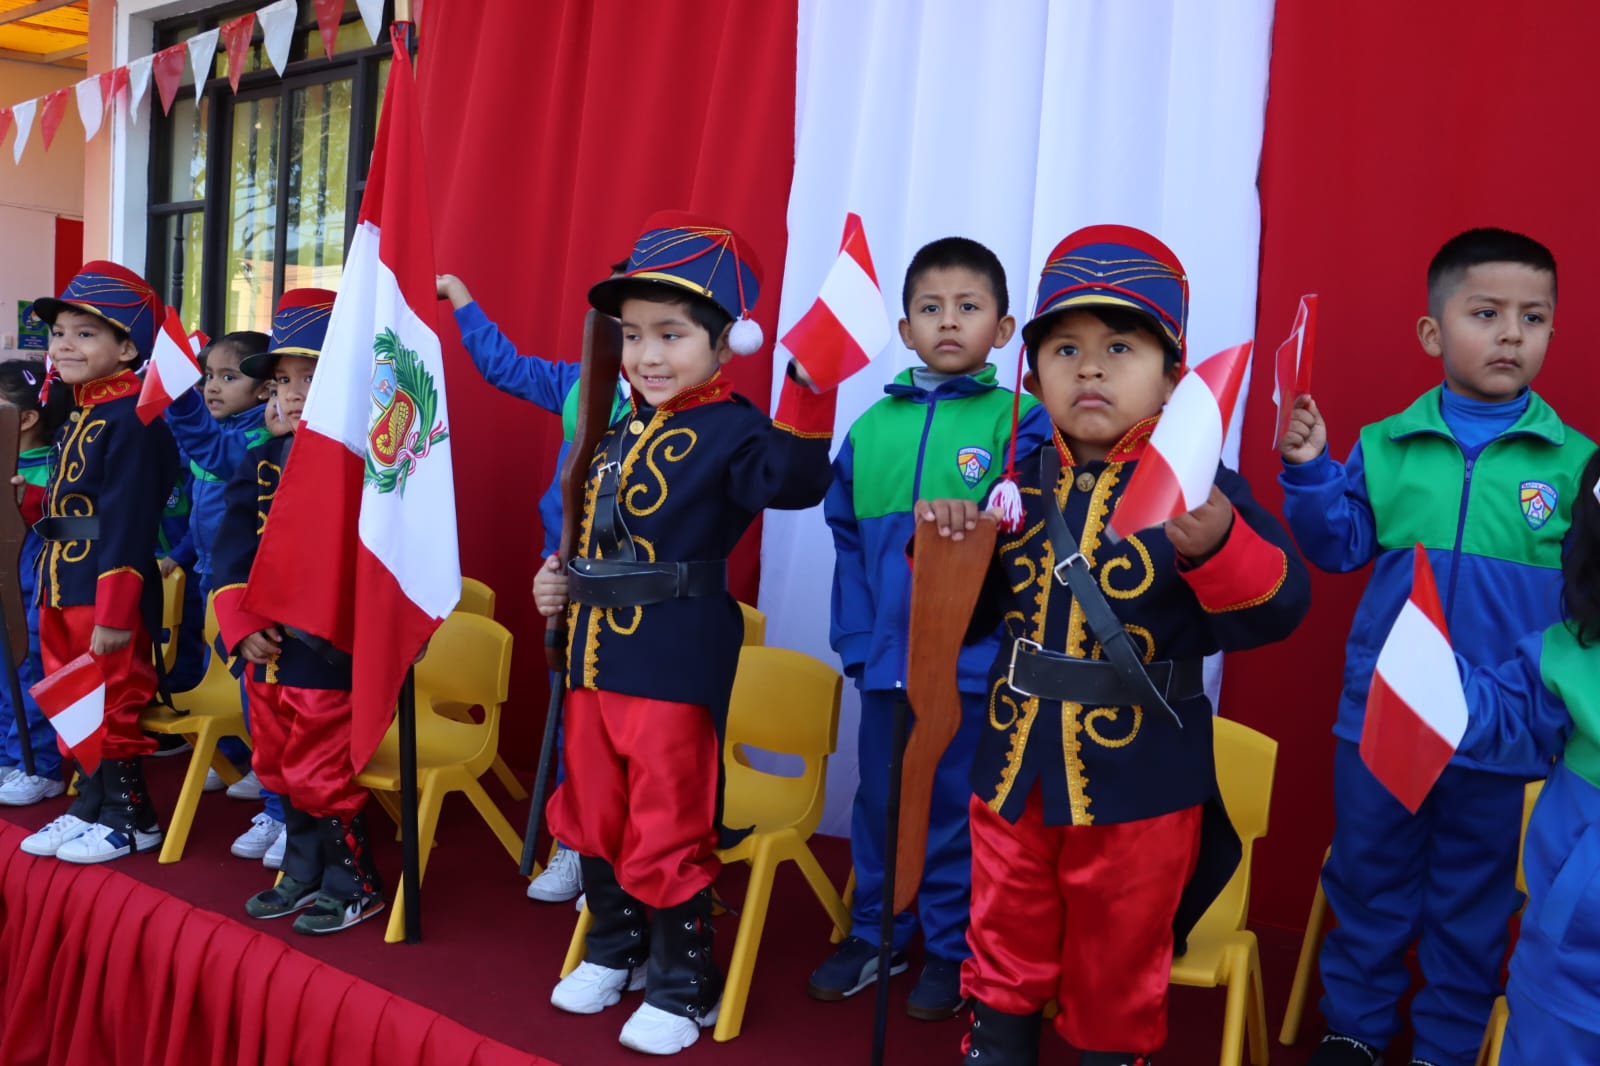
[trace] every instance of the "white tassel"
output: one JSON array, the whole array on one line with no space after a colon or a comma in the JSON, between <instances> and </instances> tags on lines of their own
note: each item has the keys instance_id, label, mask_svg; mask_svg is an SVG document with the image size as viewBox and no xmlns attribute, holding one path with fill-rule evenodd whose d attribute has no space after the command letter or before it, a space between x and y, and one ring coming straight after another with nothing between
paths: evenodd
<instances>
[{"instance_id":1,"label":"white tassel","mask_svg":"<svg viewBox=\"0 0 1600 1066\"><path fill-rule=\"evenodd\" d=\"M745 356L754 354L760 350L764 342L764 333L759 324L748 317L743 317L733 323L728 334L729 347L735 354Z\"/></svg>"},{"instance_id":2,"label":"white tassel","mask_svg":"<svg viewBox=\"0 0 1600 1066\"><path fill-rule=\"evenodd\" d=\"M989 496L986 509L997 514L999 528L1004 532L1013 533L1020 531L1023 524L1024 512L1020 491L1015 481L1008 477L1004 477L994 485Z\"/></svg>"}]
</instances>

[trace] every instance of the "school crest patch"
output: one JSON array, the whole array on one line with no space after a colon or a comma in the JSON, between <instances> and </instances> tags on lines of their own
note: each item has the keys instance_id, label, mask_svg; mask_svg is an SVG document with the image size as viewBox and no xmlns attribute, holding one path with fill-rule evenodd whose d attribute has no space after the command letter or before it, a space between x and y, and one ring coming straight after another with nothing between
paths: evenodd
<instances>
[{"instance_id":1,"label":"school crest patch","mask_svg":"<svg viewBox=\"0 0 1600 1066\"><path fill-rule=\"evenodd\" d=\"M364 469L364 483L374 486L381 493L396 492L403 495L406 480L433 446L449 437L443 422L434 422L439 396L433 377L413 350L404 347L395 331L385 328L373 341L375 359L371 388L372 407L369 422L368 446Z\"/></svg>"},{"instance_id":2,"label":"school crest patch","mask_svg":"<svg viewBox=\"0 0 1600 1066\"><path fill-rule=\"evenodd\" d=\"M963 479L967 486L974 487L982 480L992 464L992 453L980 447L970 446L959 449L957 457L957 465Z\"/></svg>"},{"instance_id":3,"label":"school crest patch","mask_svg":"<svg viewBox=\"0 0 1600 1066\"><path fill-rule=\"evenodd\" d=\"M1557 491L1548 483L1536 480L1529 480L1521 483L1519 490L1520 506L1526 521L1531 529L1538 530L1554 516L1558 501Z\"/></svg>"}]
</instances>

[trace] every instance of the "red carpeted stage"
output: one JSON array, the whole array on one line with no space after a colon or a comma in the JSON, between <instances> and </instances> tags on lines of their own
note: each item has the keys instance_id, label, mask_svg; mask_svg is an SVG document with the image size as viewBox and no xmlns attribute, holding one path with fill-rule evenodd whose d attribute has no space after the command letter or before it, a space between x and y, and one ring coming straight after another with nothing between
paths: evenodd
<instances>
[{"instance_id":1,"label":"red carpeted stage","mask_svg":"<svg viewBox=\"0 0 1600 1066\"><path fill-rule=\"evenodd\" d=\"M19 853L22 836L64 810L65 799L26 809L1 808L0 887L0 1064L95 1066L318 1064L405 1066L508 1066L552 1062L575 1065L642 1062L614 1040L636 996L599 1018L564 1015L547 1004L575 918L569 906L530 903L512 864L465 803L448 803L424 889L424 944L385 946L381 919L336 936L314 939L295 935L286 921L256 922L243 918L243 899L271 882L260 865L230 857L226 847L258 808L215 794L204 797L183 862L161 867L150 854L97 867L76 867ZM803 991L807 972L828 952L828 923L793 869L780 874L741 1037L720 1045L706 1037L681 1057L686 1062L787 1064L867 1061L873 997L865 993L843 1004L814 1003ZM1224 992L1174 989L1171 1044L1162 1066L1208 1066L1217 1062ZM895 981L888 1056L891 1063L955 1063L962 1025L914 1022L901 1011L910 977ZM1285 1049L1274 1042L1300 938L1295 933L1268 928L1261 935L1274 1065L1303 1064L1310 1045ZM150 761L147 773L161 809L169 809L185 763L180 757ZM848 861L846 841L818 839L819 858L840 883ZM744 890L743 868L730 868L718 889L736 908ZM385 838L379 860L392 885L398 874L398 849ZM725 965L736 917L724 917L718 947ZM1054 1044L1045 1062L1076 1062L1063 1045ZM519 821L527 811L507 801L505 813ZM1318 1033L1319 1019L1310 1011L1304 1031ZM374 808L380 838L387 824Z\"/></svg>"}]
</instances>

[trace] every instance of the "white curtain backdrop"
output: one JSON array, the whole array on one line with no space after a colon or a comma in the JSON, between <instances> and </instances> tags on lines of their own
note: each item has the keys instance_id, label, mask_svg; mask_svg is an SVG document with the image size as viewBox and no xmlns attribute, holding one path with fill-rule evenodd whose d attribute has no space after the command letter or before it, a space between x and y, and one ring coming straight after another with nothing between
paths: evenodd
<instances>
[{"instance_id":1,"label":"white curtain backdrop","mask_svg":"<svg viewBox=\"0 0 1600 1066\"><path fill-rule=\"evenodd\" d=\"M1259 223L1256 183L1265 107L1273 0L1204 4L1181 0L1005 0L801 0L799 7L795 171L788 211L789 240L779 315L780 337L811 305L836 251L846 212L862 215L889 314L898 321L904 268L918 247L941 236L964 235L992 247L1007 268L1012 310L1021 324L1030 314L1037 274L1059 238L1084 225L1115 222L1155 233L1182 258L1191 284L1191 362L1251 336L1255 316ZM803 650L838 666L827 641L833 546L820 510L767 513L762 553L761 607L769 616L768 643ZM849 803L857 781L856 734L859 701L847 681L838 755L831 764L825 832L847 835ZM917 361L895 337L889 349L839 390L836 442L897 372ZM1016 340L994 360L1009 384L1019 352ZM777 383L789 356L779 345Z\"/></svg>"}]
</instances>

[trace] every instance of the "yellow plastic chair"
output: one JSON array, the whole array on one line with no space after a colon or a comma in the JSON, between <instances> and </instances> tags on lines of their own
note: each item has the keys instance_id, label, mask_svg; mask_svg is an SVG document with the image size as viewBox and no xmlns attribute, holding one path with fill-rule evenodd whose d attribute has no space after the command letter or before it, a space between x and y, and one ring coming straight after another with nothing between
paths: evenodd
<instances>
[{"instance_id":1,"label":"yellow plastic chair","mask_svg":"<svg viewBox=\"0 0 1600 1066\"><path fill-rule=\"evenodd\" d=\"M486 793L478 779L490 769L498 744L501 710L508 691L512 652L512 633L492 619L456 611L446 617L430 642L428 652L416 667L416 736L418 783L418 837L421 873L425 874L443 801L450 792L463 792L515 862L520 862L523 841ZM400 765L397 729L392 725L369 764L357 777L357 783L374 791L385 808L395 813L394 796L400 789ZM483 722L459 722L437 713L436 706L451 703L484 708ZM404 939L404 889L397 890L385 940L391 944Z\"/></svg>"},{"instance_id":2,"label":"yellow plastic chair","mask_svg":"<svg viewBox=\"0 0 1600 1066\"><path fill-rule=\"evenodd\" d=\"M1247 928L1253 843L1267 833L1278 742L1240 723L1219 717L1214 720L1214 747L1217 776L1224 803L1244 848L1241 861L1233 876L1190 933L1186 953L1173 959L1171 981L1177 985L1206 988L1223 986L1227 988L1220 1066L1239 1066L1247 1045L1253 1066L1267 1066L1268 1038L1259 949L1255 934Z\"/></svg>"},{"instance_id":3,"label":"yellow plastic chair","mask_svg":"<svg viewBox=\"0 0 1600 1066\"><path fill-rule=\"evenodd\" d=\"M1307 920L1301 948L1280 1031L1279 1043L1291 1046L1297 1040L1306 1002L1309 997L1314 972L1327 924L1329 906L1319 876ZM1522 821L1522 833L1524 840L1528 820L1544 780L1537 780L1528 784L1525 794ZM1500 1016L1499 1026L1502 1033L1504 1024L1503 996L1494 1008ZM1517 876L1519 889L1523 887L1520 844ZM1495 1030L1496 1023L1493 1014L1489 1024L1490 1033ZM1324 851L1324 866L1331 852L1331 848ZM1486 1033L1484 1049L1488 1048L1489 1038ZM1498 1042L1494 1053L1498 1057Z\"/></svg>"},{"instance_id":4,"label":"yellow plastic chair","mask_svg":"<svg viewBox=\"0 0 1600 1066\"><path fill-rule=\"evenodd\" d=\"M1498 1066L1504 1040L1505 1029L1509 1016L1508 1001L1502 994L1495 1000L1477 1060L1476 1066ZM1526 884L1523 860L1527 831L1530 818L1544 783L1542 779L1529 782L1525 792L1516 874L1516 884L1519 891L1526 893Z\"/></svg>"},{"instance_id":5,"label":"yellow plastic chair","mask_svg":"<svg viewBox=\"0 0 1600 1066\"><path fill-rule=\"evenodd\" d=\"M724 753L726 778L725 822L732 827L755 825L755 830L735 847L716 852L723 863L749 862L752 867L713 1038L725 1042L739 1036L776 870L783 861L794 861L835 926L848 929L849 914L806 843L823 816L827 758L835 751L842 678L835 670L811 656L787 649L747 646L742 652L732 695ZM756 770L733 756L746 744L759 749L802 757L806 763L799 776L787 777ZM580 915L561 974L566 976L582 961L591 917L586 908Z\"/></svg>"},{"instance_id":6,"label":"yellow plastic chair","mask_svg":"<svg viewBox=\"0 0 1600 1066\"><path fill-rule=\"evenodd\" d=\"M461 595L455 610L460 612L478 615L483 617L494 618L496 597L494 590L484 582L468 577L463 576L461 580Z\"/></svg>"},{"instance_id":7,"label":"yellow plastic chair","mask_svg":"<svg viewBox=\"0 0 1600 1066\"><path fill-rule=\"evenodd\" d=\"M748 604L739 602L744 624L744 634L742 642L743 646L765 645L765 639L767 622L766 615L758 609Z\"/></svg>"},{"instance_id":8,"label":"yellow plastic chair","mask_svg":"<svg viewBox=\"0 0 1600 1066\"><path fill-rule=\"evenodd\" d=\"M216 750L220 738L232 736L248 742L238 680L229 672L227 661L215 652L218 627L213 607L208 605L204 636L211 649L206 674L194 689L173 695L177 710L159 704L150 706L140 717L140 728L147 733L187 736L193 748L165 836L159 858L160 863L172 863L181 859L204 786L207 769L214 769L230 784L241 778L231 761ZM181 610L181 592L177 601Z\"/></svg>"},{"instance_id":9,"label":"yellow plastic chair","mask_svg":"<svg viewBox=\"0 0 1600 1066\"><path fill-rule=\"evenodd\" d=\"M176 666L178 651L178 631L183 620L183 610L187 578L183 568L176 568L162 579L162 627L168 638L165 642L161 641L159 632L153 642L154 654L158 656L163 672L168 675Z\"/></svg>"},{"instance_id":10,"label":"yellow plastic chair","mask_svg":"<svg viewBox=\"0 0 1600 1066\"><path fill-rule=\"evenodd\" d=\"M497 594L484 582L467 577L462 577L462 592L455 611L493 619ZM528 799L528 793L503 758L497 753L490 769L514 802ZM454 703L437 703L434 708L439 714L456 721L473 722L472 706Z\"/></svg>"}]
</instances>

